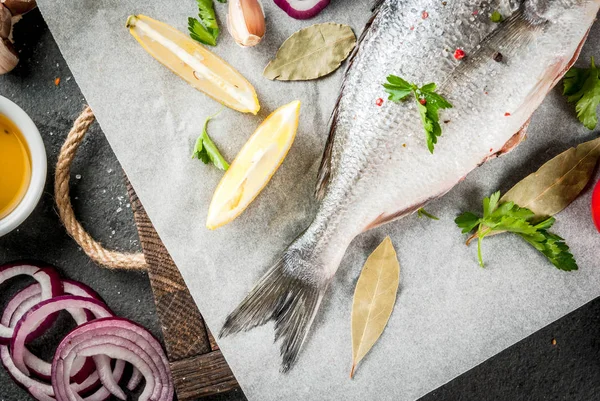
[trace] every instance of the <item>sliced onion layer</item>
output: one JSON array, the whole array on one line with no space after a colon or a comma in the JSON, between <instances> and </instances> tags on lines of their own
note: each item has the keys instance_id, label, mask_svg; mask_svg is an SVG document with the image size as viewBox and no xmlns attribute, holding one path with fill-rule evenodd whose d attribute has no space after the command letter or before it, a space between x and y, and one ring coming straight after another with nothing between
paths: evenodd
<instances>
[{"instance_id":1,"label":"sliced onion layer","mask_svg":"<svg viewBox=\"0 0 600 401\"><path fill-rule=\"evenodd\" d=\"M110 309L103 303L94 299L78 296L64 295L43 301L36 305L23 316L16 325L14 330L14 334L10 344L11 352L15 364L26 376L30 373L24 361L25 346L26 338L30 331L41 321L51 314L64 310L71 312L79 311L86 309L93 313L97 317L108 317L113 315ZM76 322L80 324L85 322Z\"/></svg>"},{"instance_id":2,"label":"sliced onion layer","mask_svg":"<svg viewBox=\"0 0 600 401\"><path fill-rule=\"evenodd\" d=\"M71 401L77 399L69 383L70 372L77 357L85 357L102 355L131 363L145 379L146 385L139 399L141 401L171 401L173 397L173 383L170 375L168 361L160 344L146 329L126 319L111 317L91 321L80 326L75 329L65 337L58 347L52 365L52 383L56 396L56 401Z\"/></svg>"},{"instance_id":3,"label":"sliced onion layer","mask_svg":"<svg viewBox=\"0 0 600 401\"><path fill-rule=\"evenodd\" d=\"M16 367L12 361L8 347L4 345L0 345L0 358L4 366L14 381L26 390L35 398L39 401L56 401L54 389L50 384L44 383L25 375ZM96 388L100 382L98 377L98 373L94 372L88 379L81 384L71 384L70 387L72 391L82 395L88 394ZM82 399L85 401L105 401L112 395L105 387L101 387L92 394ZM123 376L125 368L125 361L118 359L113 370L113 379L118 383Z\"/></svg>"},{"instance_id":4,"label":"sliced onion layer","mask_svg":"<svg viewBox=\"0 0 600 401\"><path fill-rule=\"evenodd\" d=\"M305 19L310 19L318 14L330 4L330 0L274 0L274 2L290 16L293 18L302 20Z\"/></svg>"},{"instance_id":5,"label":"sliced onion layer","mask_svg":"<svg viewBox=\"0 0 600 401\"><path fill-rule=\"evenodd\" d=\"M41 299L46 300L63 294L62 282L56 270L48 265L38 262L22 261L5 264L0 267L0 285L12 278L23 275L30 276L40 284L41 288ZM30 333L26 339L29 342L40 336L53 322L56 316L50 315L43 320L38 322L36 326L31 328ZM5 323L0 323L0 344L8 344L11 340L15 331Z\"/></svg>"},{"instance_id":6,"label":"sliced onion layer","mask_svg":"<svg viewBox=\"0 0 600 401\"><path fill-rule=\"evenodd\" d=\"M97 293L81 283L67 280L62 281L57 272L46 264L35 262L18 262L0 266L0 284L18 275L28 275L38 281L19 292L8 303L0 319L0 360L13 379L39 401L105 401L112 395L126 401L126 394L119 385L127 361L133 366L132 374L126 386L132 392L145 379L145 386L139 401L171 401L175 393L167 359L159 342L144 328L128 320L115 317ZM26 344L43 334L52 324L61 310L66 310L79 326L60 342L51 365L28 351ZM111 370L111 362L114 358L115 365ZM31 372L38 378L30 377Z\"/></svg>"},{"instance_id":7,"label":"sliced onion layer","mask_svg":"<svg viewBox=\"0 0 600 401\"><path fill-rule=\"evenodd\" d=\"M6 320L10 320L9 326L13 328L26 312L41 301L41 288L40 284L36 283L29 286L14 296L5 309L2 319L3 324ZM51 371L51 364L42 360L24 348L24 358L26 366L38 377L50 383ZM81 283L69 280L63 280L64 294L75 295L102 301L97 293L87 286ZM79 384L86 380L89 375L95 370L95 363L91 358L85 359L76 360L71 380ZM72 315L76 322L81 323L94 319L94 316L87 310L74 309L69 311ZM30 298L24 299L27 295Z\"/></svg>"},{"instance_id":8,"label":"sliced onion layer","mask_svg":"<svg viewBox=\"0 0 600 401\"><path fill-rule=\"evenodd\" d=\"M35 398L40 401L54 401L54 390L50 384L38 381L22 373L14 364L8 346L0 344L0 358L4 366L14 380ZM0 320L6 326L13 327L20 318L33 306L38 303L41 293L41 287L40 283L35 283L16 294L7 305ZM71 377L87 375L80 383L73 383L69 385L74 392L83 395L90 395L83 400L90 401L103 401L109 398L111 394L106 388L100 386L99 373L94 371L94 365L92 361L91 372L83 372L86 368L82 366L81 370ZM83 294L100 299L94 291L81 283L65 281L65 288L68 293L77 294ZM118 383L124 374L125 361L117 361L112 372L114 381ZM89 358L80 358L79 361L91 361ZM43 361L41 362L47 365L50 373L51 365ZM24 359L27 363L27 352Z\"/></svg>"}]
</instances>

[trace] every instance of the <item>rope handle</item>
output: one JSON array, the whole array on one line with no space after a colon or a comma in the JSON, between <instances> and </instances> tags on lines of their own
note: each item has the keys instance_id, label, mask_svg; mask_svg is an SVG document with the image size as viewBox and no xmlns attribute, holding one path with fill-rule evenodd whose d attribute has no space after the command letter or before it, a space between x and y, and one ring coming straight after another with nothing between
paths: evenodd
<instances>
[{"instance_id":1,"label":"rope handle","mask_svg":"<svg viewBox=\"0 0 600 401\"><path fill-rule=\"evenodd\" d=\"M75 121L60 151L56 168L55 181L55 199L60 218L68 233L82 248L87 255L95 262L111 269L141 270L146 268L146 263L143 253L123 253L107 250L87 233L75 216L71 203L69 187L70 171L75 154L91 124L96 120L91 107L87 106Z\"/></svg>"}]
</instances>

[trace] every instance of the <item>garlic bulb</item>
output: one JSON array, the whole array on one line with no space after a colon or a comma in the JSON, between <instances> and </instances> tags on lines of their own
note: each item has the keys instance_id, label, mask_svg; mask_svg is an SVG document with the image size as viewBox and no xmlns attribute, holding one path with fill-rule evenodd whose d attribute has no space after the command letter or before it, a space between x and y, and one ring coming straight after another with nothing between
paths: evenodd
<instances>
[{"instance_id":1,"label":"garlic bulb","mask_svg":"<svg viewBox=\"0 0 600 401\"><path fill-rule=\"evenodd\" d=\"M260 0L229 0L229 13L227 17L227 24L229 32L237 43L243 47L249 47L257 45L261 41L265 34L266 30L265 15Z\"/></svg>"},{"instance_id":2,"label":"garlic bulb","mask_svg":"<svg viewBox=\"0 0 600 401\"><path fill-rule=\"evenodd\" d=\"M34 9L37 5L35 0L0 0L2 4L10 10L13 16L24 14Z\"/></svg>"},{"instance_id":3,"label":"garlic bulb","mask_svg":"<svg viewBox=\"0 0 600 401\"><path fill-rule=\"evenodd\" d=\"M6 39L0 39L0 75L11 71L15 68L18 63L18 59L17 55L10 42Z\"/></svg>"},{"instance_id":4,"label":"garlic bulb","mask_svg":"<svg viewBox=\"0 0 600 401\"><path fill-rule=\"evenodd\" d=\"M0 3L0 39L8 39L11 33L12 27L12 15L10 11L4 6Z\"/></svg>"}]
</instances>

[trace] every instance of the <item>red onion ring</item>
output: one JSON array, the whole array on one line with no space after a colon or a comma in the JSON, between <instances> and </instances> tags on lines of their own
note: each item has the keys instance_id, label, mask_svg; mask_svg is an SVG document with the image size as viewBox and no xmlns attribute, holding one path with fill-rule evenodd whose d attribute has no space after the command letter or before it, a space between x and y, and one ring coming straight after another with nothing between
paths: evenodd
<instances>
[{"instance_id":1,"label":"red onion ring","mask_svg":"<svg viewBox=\"0 0 600 401\"><path fill-rule=\"evenodd\" d=\"M168 401L173 400L173 384L169 371L168 361L160 344L149 332L140 326L128 320L114 317L109 317L95 320L84 324L75 329L65 337L58 347L52 365L52 384L54 388L57 401L77 401L76 396L68 385L68 378L73 362L77 356L90 356L105 355L113 358L127 361L139 370L146 380L146 386L139 400Z\"/></svg>"},{"instance_id":2,"label":"red onion ring","mask_svg":"<svg viewBox=\"0 0 600 401\"><path fill-rule=\"evenodd\" d=\"M289 15L293 18L303 20L312 18L318 14L330 4L330 0L274 0L275 4L277 5Z\"/></svg>"},{"instance_id":3,"label":"red onion ring","mask_svg":"<svg viewBox=\"0 0 600 401\"><path fill-rule=\"evenodd\" d=\"M137 368L133 367L133 369L132 374L128 383L126 386L127 390L133 391L138 387L141 382L143 378L143 376L139 370Z\"/></svg>"},{"instance_id":4,"label":"red onion ring","mask_svg":"<svg viewBox=\"0 0 600 401\"><path fill-rule=\"evenodd\" d=\"M0 358L3 364L12 378L35 398L40 401L55 401L54 396L54 391L51 385L39 382L23 374L13 363L8 347L4 345L0 345ZM0 321L7 326L12 327L17 319L16 313L23 304L22 302L26 296L32 297L39 297L41 290L40 284L35 283L23 290L12 299L6 307ZM71 389L80 394L87 394L96 388L99 382L98 372L94 372L85 380L79 384L71 384ZM85 398L85 401L103 401L109 398L111 394L107 389L103 387L90 396ZM117 361L114 369L112 373L115 381L119 382L124 372L125 365L125 361ZM87 289L87 287L82 284L74 282L68 282L68 284L72 284L77 287ZM70 291L77 292L67 284L66 288ZM21 309L21 313L26 313L28 309ZM95 294L92 290L88 290L90 294Z\"/></svg>"},{"instance_id":5,"label":"red onion ring","mask_svg":"<svg viewBox=\"0 0 600 401\"><path fill-rule=\"evenodd\" d=\"M27 391L36 399L40 401L56 401L54 390L52 386L35 380L23 374L13 363L7 346L0 344L0 359L13 380ZM99 381L97 372L94 372L88 379L81 384L71 384L70 387L74 392L81 394L85 394L93 390ZM103 386L93 394L82 399L85 401L106 401L111 395L110 391ZM116 382L120 381L124 373L125 365L124 361L118 360L113 371L113 377Z\"/></svg>"},{"instance_id":6,"label":"red onion ring","mask_svg":"<svg viewBox=\"0 0 600 401\"><path fill-rule=\"evenodd\" d=\"M97 294L85 285L72 281L64 281L64 292L72 295L63 295L63 285L56 271L44 264L25 262L18 262L0 266L0 284L19 275L28 275L39 281L21 291L10 300L0 320L0 359L14 380L40 401L103 401L114 395L124 400L126 396L118 383L122 377L126 361L133 365L133 371L126 388L133 390L145 379L146 385L139 400L144 401L169 401L173 399L174 389L169 369L168 361L160 344L148 331L136 324L124 319L114 318L112 313ZM60 310L67 310L79 326L66 337L73 339L65 346L65 338L57 350L51 365L31 353L25 345L45 332L55 320ZM29 377L30 370L43 380L50 375L52 386ZM110 368L111 357L117 359L114 370ZM61 345L66 356L58 358ZM81 395L88 394L96 388L95 392L84 399Z\"/></svg>"},{"instance_id":7,"label":"red onion ring","mask_svg":"<svg viewBox=\"0 0 600 401\"><path fill-rule=\"evenodd\" d=\"M95 299L78 296L65 295L43 301L36 305L21 318L15 327L13 338L10 345L11 353L15 366L23 373L29 376L29 370L26 365L24 360L25 350L25 340L28 332L47 316L66 309L74 318L78 325L87 322L87 317L83 310L86 309L93 313L97 318L113 316L112 313L105 304ZM121 399L125 400L126 396L123 391L115 381L110 368L110 359L100 355L93 358L98 372L101 383L105 387L113 394Z\"/></svg>"},{"instance_id":8,"label":"red onion ring","mask_svg":"<svg viewBox=\"0 0 600 401\"><path fill-rule=\"evenodd\" d=\"M35 262L28 262L21 261L10 263L0 266L0 284L1 284L12 278L22 275L28 275L35 279L41 286L41 299L46 300L61 295L63 291L62 283L58 274L52 267ZM42 321L38 323L36 327L32 327L26 341L31 341L43 333L53 323L55 316L49 315ZM9 327L5 324L1 322L0 327L0 344L8 344L12 339L14 332L13 328Z\"/></svg>"},{"instance_id":9,"label":"red onion ring","mask_svg":"<svg viewBox=\"0 0 600 401\"><path fill-rule=\"evenodd\" d=\"M9 326L13 328L21 317L34 306L40 302L41 284L35 283L26 288L14 296L5 309L4 318L12 314L10 318ZM24 358L26 366L38 377L50 383L51 371L51 364L40 359L25 348L24 351ZM67 280L63 280L64 294L77 295L100 300L100 297L90 288L80 283ZM94 371L95 367L93 360L89 359L81 359L76 362L73 374L71 378L73 382L80 383L85 380ZM93 319L93 315L90 317L84 314L79 310L74 312L74 319L80 323ZM23 300L22 299L25 295L30 295L30 298ZM22 301L19 306L15 309L15 304Z\"/></svg>"}]
</instances>

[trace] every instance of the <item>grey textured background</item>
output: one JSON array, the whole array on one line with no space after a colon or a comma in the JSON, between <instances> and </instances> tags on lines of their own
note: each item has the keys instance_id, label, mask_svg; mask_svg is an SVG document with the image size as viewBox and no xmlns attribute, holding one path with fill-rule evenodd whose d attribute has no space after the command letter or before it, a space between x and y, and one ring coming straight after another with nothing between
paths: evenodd
<instances>
[{"instance_id":1,"label":"grey textured background","mask_svg":"<svg viewBox=\"0 0 600 401\"><path fill-rule=\"evenodd\" d=\"M545 328L428 395L422 400L590 400L598 398L600 378L600 344L598 340L600 301L596 300ZM42 201L34 214L18 231L0 239L0 262L23 257L34 257L58 264L65 276L81 280L95 288L117 312L141 323L157 332L153 306L146 277L140 274L108 272L93 265L67 236L59 225L53 206L50 183ZM35 12L29 15L17 32L23 61L18 70L11 74L0 78L0 93L19 103L32 117L45 137L52 172L57 152L73 120L80 111L84 101L67 68L39 15ZM73 180L72 188L76 210L92 234L115 249L137 250L136 236L130 212L126 205L126 196L119 165L99 129L95 125L80 152L72 173L82 175L81 180ZM0 400L14 401L26 399L24 392L13 385L4 372L0 372ZM62 84L55 88L53 81L59 75L62 79ZM0 294L12 291L15 286L0 288ZM557 346L550 344L553 338L557 338ZM242 395L234 394L230 397L237 400ZM542 154L536 163L547 157Z\"/></svg>"}]
</instances>

